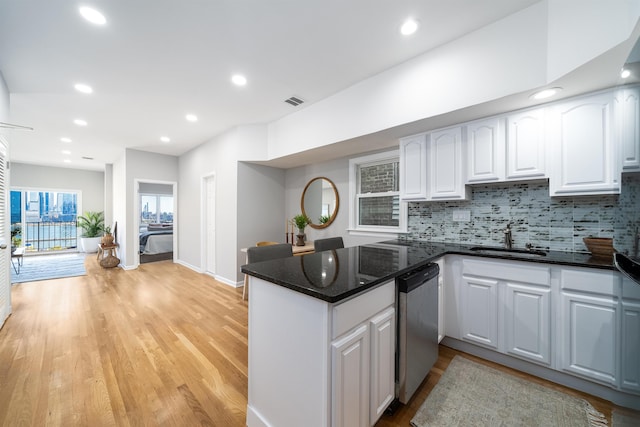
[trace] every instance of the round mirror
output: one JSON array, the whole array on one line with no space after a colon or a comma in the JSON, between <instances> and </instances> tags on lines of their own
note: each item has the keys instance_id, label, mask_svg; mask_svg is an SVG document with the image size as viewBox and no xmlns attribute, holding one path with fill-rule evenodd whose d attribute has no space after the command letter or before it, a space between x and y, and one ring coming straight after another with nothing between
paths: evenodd
<instances>
[{"instance_id":1,"label":"round mirror","mask_svg":"<svg viewBox=\"0 0 640 427\"><path fill-rule=\"evenodd\" d=\"M339 204L339 198L337 189L333 182L325 177L318 177L309 181L304 189L301 200L301 212L311 219L311 227L317 229L321 229L330 225L335 219L338 212Z\"/></svg>"}]
</instances>

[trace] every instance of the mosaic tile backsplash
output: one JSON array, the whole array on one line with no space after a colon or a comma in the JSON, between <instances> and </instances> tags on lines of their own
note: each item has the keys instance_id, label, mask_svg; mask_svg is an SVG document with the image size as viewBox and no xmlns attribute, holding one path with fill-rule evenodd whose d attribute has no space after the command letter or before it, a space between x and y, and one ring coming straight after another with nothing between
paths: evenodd
<instances>
[{"instance_id":1,"label":"mosaic tile backsplash","mask_svg":"<svg viewBox=\"0 0 640 427\"><path fill-rule=\"evenodd\" d=\"M504 237L503 229L511 222L514 247L524 248L527 243L546 250L588 252L583 242L583 237L612 237L615 250L633 254L634 234L640 226L640 173L623 174L621 195L613 195L553 198L549 196L548 181L537 181L480 185L472 186L472 198L467 201L437 202L409 202L408 233L399 238L425 241L502 246ZM453 212L458 210L470 211L471 217L469 222L453 222Z\"/></svg>"}]
</instances>

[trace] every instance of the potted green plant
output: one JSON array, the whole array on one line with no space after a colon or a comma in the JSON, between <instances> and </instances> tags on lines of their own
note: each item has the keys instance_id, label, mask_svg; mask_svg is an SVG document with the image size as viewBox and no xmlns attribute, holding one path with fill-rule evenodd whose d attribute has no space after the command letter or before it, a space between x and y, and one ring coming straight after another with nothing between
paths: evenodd
<instances>
[{"instance_id":1,"label":"potted green plant","mask_svg":"<svg viewBox=\"0 0 640 427\"><path fill-rule=\"evenodd\" d=\"M298 230L296 245L299 246L305 246L305 232L304 230L307 225L311 223L311 220L304 214L299 214L293 217L293 221L296 226Z\"/></svg>"},{"instance_id":2,"label":"potted green plant","mask_svg":"<svg viewBox=\"0 0 640 427\"><path fill-rule=\"evenodd\" d=\"M299 214L295 216L294 215L293 220L294 222L299 231L299 234L304 234L305 227L312 222L311 221L305 214Z\"/></svg>"},{"instance_id":3,"label":"potted green plant","mask_svg":"<svg viewBox=\"0 0 640 427\"><path fill-rule=\"evenodd\" d=\"M105 227L104 224L104 212L96 212L88 211L83 215L78 217L77 223L79 228L81 228L83 232L81 239L81 243L83 251L89 253L98 251L98 245L100 244Z\"/></svg>"}]
</instances>

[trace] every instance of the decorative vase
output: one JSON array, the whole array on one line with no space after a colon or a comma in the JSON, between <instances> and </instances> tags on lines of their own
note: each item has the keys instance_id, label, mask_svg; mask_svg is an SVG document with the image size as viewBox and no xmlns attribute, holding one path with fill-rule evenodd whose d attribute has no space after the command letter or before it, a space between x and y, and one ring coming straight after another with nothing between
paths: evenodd
<instances>
[{"instance_id":1,"label":"decorative vase","mask_svg":"<svg viewBox=\"0 0 640 427\"><path fill-rule=\"evenodd\" d=\"M113 245L114 239L114 238L113 234L108 233L110 234L105 234L102 238L101 242L103 246L109 246Z\"/></svg>"},{"instance_id":2,"label":"decorative vase","mask_svg":"<svg viewBox=\"0 0 640 427\"><path fill-rule=\"evenodd\" d=\"M296 246L304 246L305 244L305 240L304 240L306 236L304 232L304 229L299 229L298 232L297 237Z\"/></svg>"}]
</instances>

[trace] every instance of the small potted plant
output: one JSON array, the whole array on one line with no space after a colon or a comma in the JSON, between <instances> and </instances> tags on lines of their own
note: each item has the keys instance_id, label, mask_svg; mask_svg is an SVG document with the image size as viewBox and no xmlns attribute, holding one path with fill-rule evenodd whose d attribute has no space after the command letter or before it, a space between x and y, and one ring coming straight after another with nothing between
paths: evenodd
<instances>
[{"instance_id":1,"label":"small potted plant","mask_svg":"<svg viewBox=\"0 0 640 427\"><path fill-rule=\"evenodd\" d=\"M83 234L81 240L83 251L89 253L98 251L98 246L101 241L104 228L104 212L92 212L88 211L82 216L78 216L77 226L83 230Z\"/></svg>"},{"instance_id":2,"label":"small potted plant","mask_svg":"<svg viewBox=\"0 0 640 427\"><path fill-rule=\"evenodd\" d=\"M305 234L305 230L304 232L306 226L312 222L305 214L299 214L293 217L293 221L298 229L297 239L296 246L304 246L305 244L304 240Z\"/></svg>"},{"instance_id":3,"label":"small potted plant","mask_svg":"<svg viewBox=\"0 0 640 427\"><path fill-rule=\"evenodd\" d=\"M113 245L114 239L111 228L110 226L105 226L104 229L104 234L102 237L101 243L105 246L109 246Z\"/></svg>"}]
</instances>

